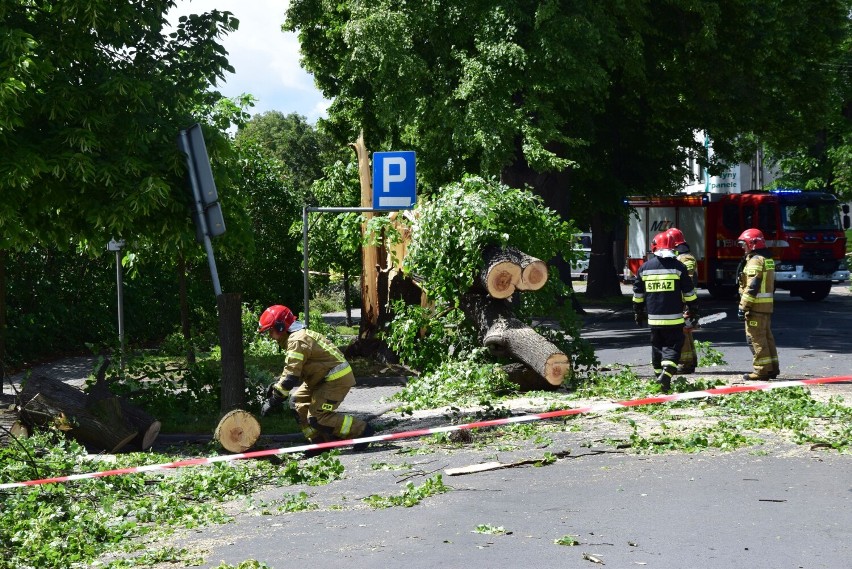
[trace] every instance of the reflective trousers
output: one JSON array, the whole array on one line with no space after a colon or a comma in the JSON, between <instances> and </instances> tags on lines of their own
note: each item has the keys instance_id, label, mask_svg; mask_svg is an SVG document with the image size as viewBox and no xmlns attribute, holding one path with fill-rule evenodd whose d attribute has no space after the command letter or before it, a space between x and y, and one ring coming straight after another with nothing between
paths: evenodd
<instances>
[{"instance_id":1,"label":"reflective trousers","mask_svg":"<svg viewBox=\"0 0 852 569\"><path fill-rule=\"evenodd\" d=\"M681 351L684 341L683 324L678 324L671 326L651 326L652 362L652 366L657 377L661 378L662 375L667 375L669 378L676 373L678 363L680 362Z\"/></svg>"},{"instance_id":2,"label":"reflective trousers","mask_svg":"<svg viewBox=\"0 0 852 569\"><path fill-rule=\"evenodd\" d=\"M684 341L681 350L679 364L685 369L694 369L697 364L697 356L695 348L693 332L691 328L684 328Z\"/></svg>"},{"instance_id":3,"label":"reflective trousers","mask_svg":"<svg viewBox=\"0 0 852 569\"><path fill-rule=\"evenodd\" d=\"M771 329L771 313L758 313L750 311L746 314L745 325L746 338L753 355L753 373L764 378L771 374L776 374L780 373L779 361L774 338Z\"/></svg>"},{"instance_id":4,"label":"reflective trousers","mask_svg":"<svg viewBox=\"0 0 852 569\"><path fill-rule=\"evenodd\" d=\"M366 427L366 422L354 416L336 412L337 409L355 383L354 376L351 372L332 381L324 381L313 388L308 387L307 383L303 383L291 393L290 403L296 414L299 425L307 439L313 443L325 442L334 440L356 438L361 435Z\"/></svg>"}]
</instances>

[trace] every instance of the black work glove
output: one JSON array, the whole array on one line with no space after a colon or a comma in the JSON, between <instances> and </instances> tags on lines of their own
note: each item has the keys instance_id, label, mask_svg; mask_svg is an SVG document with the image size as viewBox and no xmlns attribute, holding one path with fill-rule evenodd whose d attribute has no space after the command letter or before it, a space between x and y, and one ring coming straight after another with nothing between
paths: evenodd
<instances>
[{"instance_id":1,"label":"black work glove","mask_svg":"<svg viewBox=\"0 0 852 569\"><path fill-rule=\"evenodd\" d=\"M740 321L744 321L746 317L746 313L745 312L742 308L738 308L737 315L738 320Z\"/></svg>"},{"instance_id":2,"label":"black work glove","mask_svg":"<svg viewBox=\"0 0 852 569\"><path fill-rule=\"evenodd\" d=\"M643 328L647 326L647 313L643 310L634 310L634 320L637 326Z\"/></svg>"},{"instance_id":3,"label":"black work glove","mask_svg":"<svg viewBox=\"0 0 852 569\"><path fill-rule=\"evenodd\" d=\"M266 396L267 398L262 405L261 410L261 416L266 416L282 408L286 400L289 393L276 386L276 384L271 384L267 387Z\"/></svg>"},{"instance_id":4,"label":"black work glove","mask_svg":"<svg viewBox=\"0 0 852 569\"><path fill-rule=\"evenodd\" d=\"M699 314L697 309L688 309L685 315L685 325L689 328L699 328Z\"/></svg>"}]
</instances>

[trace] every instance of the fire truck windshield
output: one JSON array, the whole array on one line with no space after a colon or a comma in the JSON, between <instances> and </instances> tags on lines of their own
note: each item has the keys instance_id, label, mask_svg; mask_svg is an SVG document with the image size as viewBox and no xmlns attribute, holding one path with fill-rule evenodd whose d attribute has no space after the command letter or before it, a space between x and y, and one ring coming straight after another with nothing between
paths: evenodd
<instances>
[{"instance_id":1,"label":"fire truck windshield","mask_svg":"<svg viewBox=\"0 0 852 569\"><path fill-rule=\"evenodd\" d=\"M811 231L842 230L839 211L836 203L798 201L795 203L781 204L781 220L783 228L790 231Z\"/></svg>"}]
</instances>

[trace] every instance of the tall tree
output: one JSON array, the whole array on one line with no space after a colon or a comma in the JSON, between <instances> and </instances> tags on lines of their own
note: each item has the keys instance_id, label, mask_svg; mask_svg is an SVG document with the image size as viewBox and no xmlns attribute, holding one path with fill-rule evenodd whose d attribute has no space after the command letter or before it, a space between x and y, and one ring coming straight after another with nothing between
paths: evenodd
<instances>
[{"instance_id":1,"label":"tall tree","mask_svg":"<svg viewBox=\"0 0 852 569\"><path fill-rule=\"evenodd\" d=\"M511 186L533 185L553 210L591 225L595 234L588 295L618 290L611 252L604 250L614 229L625 222L624 196L668 192L680 186L687 155L701 152L693 138L694 129L710 131L719 160L735 159L759 137L785 146L800 137L806 124L826 111L827 74L817 65L833 57L848 13L848 0L827 1L811 6L788 0L691 0L603 2L592 0L435 0L431 2L292 0L283 28L298 32L305 63L326 97L334 101L329 111L330 128L340 140L352 139L362 127L372 149L409 147L418 151L418 174L425 189L434 189L466 172L497 174Z\"/></svg>"},{"instance_id":2,"label":"tall tree","mask_svg":"<svg viewBox=\"0 0 852 569\"><path fill-rule=\"evenodd\" d=\"M24 250L36 242L100 250L112 236L144 235L161 238L192 233L186 210L187 200L182 175L185 163L175 144L178 130L190 125L198 108L211 108L222 95L209 89L231 69L219 38L239 25L228 11L182 17L176 28L170 28L164 15L176 3L170 0L6 0L0 4L0 130L0 250Z\"/></svg>"}]
</instances>

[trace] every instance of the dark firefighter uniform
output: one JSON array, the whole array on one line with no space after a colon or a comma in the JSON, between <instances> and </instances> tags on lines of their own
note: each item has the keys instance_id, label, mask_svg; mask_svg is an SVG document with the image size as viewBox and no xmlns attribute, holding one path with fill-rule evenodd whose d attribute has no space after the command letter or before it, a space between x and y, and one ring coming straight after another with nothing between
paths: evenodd
<instances>
[{"instance_id":1,"label":"dark firefighter uniform","mask_svg":"<svg viewBox=\"0 0 852 569\"><path fill-rule=\"evenodd\" d=\"M775 287L775 264L768 249L762 248L747 253L744 267L738 278L740 296L739 309L744 316L746 337L753 354L753 372L743 377L747 379L773 379L779 375L780 371L779 361L773 334L771 330L771 317L773 310L773 295Z\"/></svg>"},{"instance_id":2,"label":"dark firefighter uniform","mask_svg":"<svg viewBox=\"0 0 852 569\"><path fill-rule=\"evenodd\" d=\"M289 334L286 345L286 362L281 381L275 387L282 391L294 390L289 394L291 403L298 417L299 424L306 438L315 443L338 439L356 438L363 434L367 426L366 422L353 416L336 412L338 407L356 382L350 365L339 350L324 336L306 327Z\"/></svg>"},{"instance_id":3,"label":"dark firefighter uniform","mask_svg":"<svg viewBox=\"0 0 852 569\"><path fill-rule=\"evenodd\" d=\"M697 298L692 281L684 264L673 257L661 257L655 255L640 267L634 287L633 300L637 323L641 326L646 319L651 331L652 365L658 382L666 393L670 389L672 376L676 373L684 338L684 305L687 305L691 319L697 319Z\"/></svg>"},{"instance_id":4,"label":"dark firefighter uniform","mask_svg":"<svg viewBox=\"0 0 852 569\"><path fill-rule=\"evenodd\" d=\"M684 342L681 350L678 373L694 373L697 363L697 356L695 348L693 333L693 327L687 322L684 328ZM688 275L695 288L695 277L697 266L697 259L689 252L678 252L677 259L686 267Z\"/></svg>"}]
</instances>

